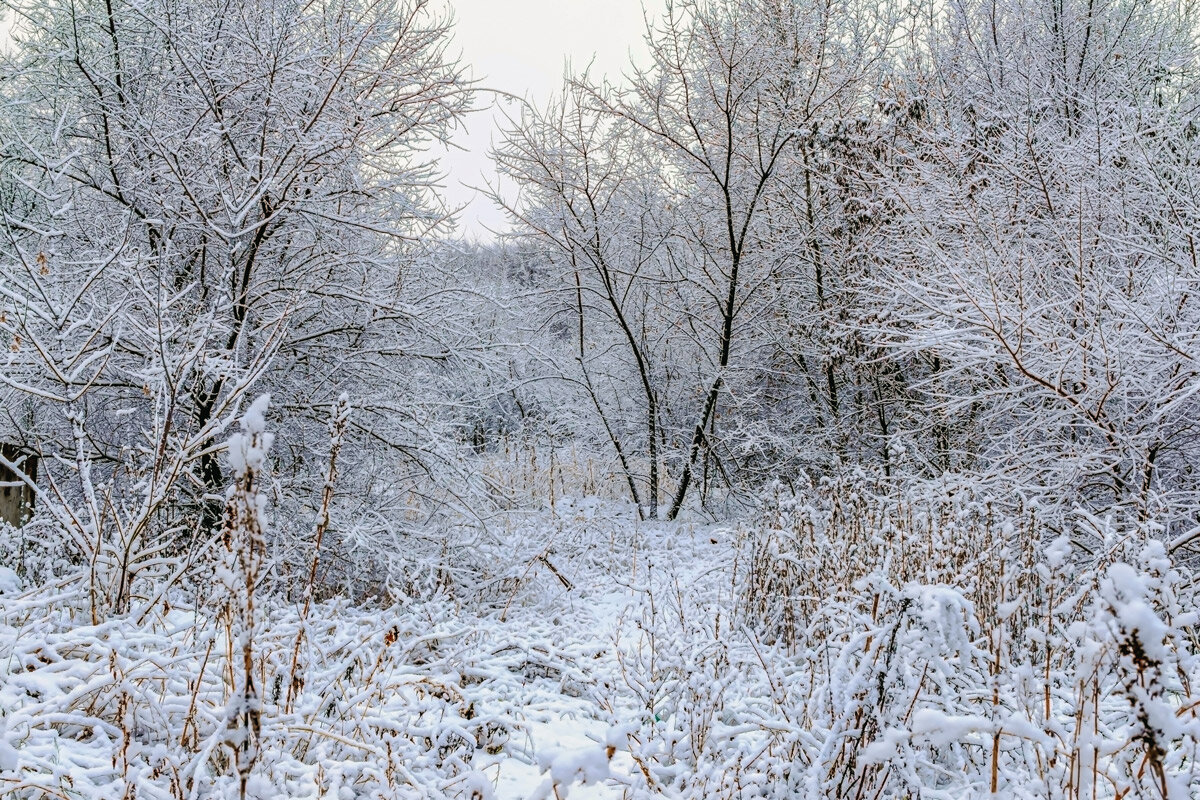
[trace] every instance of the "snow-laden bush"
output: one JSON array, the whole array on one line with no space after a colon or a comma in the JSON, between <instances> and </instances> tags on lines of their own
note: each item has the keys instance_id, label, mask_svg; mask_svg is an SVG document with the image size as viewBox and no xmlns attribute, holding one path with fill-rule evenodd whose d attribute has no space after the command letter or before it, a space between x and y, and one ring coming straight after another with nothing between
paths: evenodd
<instances>
[{"instance_id":1,"label":"snow-laden bush","mask_svg":"<svg viewBox=\"0 0 1200 800\"><path fill-rule=\"evenodd\" d=\"M271 435L265 432L266 397L252 404L227 448L234 484L228 493L224 528L206 562L193 567L210 570L209 581L195 580L192 595L177 587L130 612L94 622L94 571L84 569L27 592L0 592L0 710L0 795L15 798L69 797L148 798L369 796L382 798L483 797L490 786L470 765L476 751L502 747L511 726L505 719L489 717L470 699L471 688L482 682L448 646L471 633L442 603L430 602L415 610L364 611L336 601L297 609L282 596L261 591L266 563L266 474Z\"/></svg>"},{"instance_id":2,"label":"snow-laden bush","mask_svg":"<svg viewBox=\"0 0 1200 800\"><path fill-rule=\"evenodd\" d=\"M4 727L0 748L0 797L180 798L237 796L239 780L231 748L231 711L239 708L241 656L228 629L197 607L167 607L139 622L125 617L93 627L86 622L86 595L78 591L5 602L0 633L0 714ZM293 670L293 644L301 624L293 607L267 600L255 642L253 667L262 695L256 759L246 789L248 797L337 797L344 786L354 795L388 798L469 797L483 784L469 762L478 749L502 746L511 723L492 717L471 698L479 683L454 650L471 632L438 603L407 611L366 612L336 601L317 605L307 623L301 663ZM287 710L288 683L298 686Z\"/></svg>"},{"instance_id":3,"label":"snow-laden bush","mask_svg":"<svg viewBox=\"0 0 1200 800\"><path fill-rule=\"evenodd\" d=\"M897 496L873 495L861 480L802 498L774 499L757 522L738 531L736 557L722 574L733 583L647 581L648 598L637 620L638 635L625 648L609 702L634 720L624 743L638 766L629 779L634 796L815 798L1118 797L1189 798L1200 792L1197 752L1200 739L1200 653L1195 636L1197 591L1194 580L1174 569L1152 526L1130 526L1083 516L1077 522L1095 529L1106 547L1090 555L1050 529L1033 510L1003 510L962 487ZM728 610L730 591L738 596L736 612Z\"/></svg>"}]
</instances>

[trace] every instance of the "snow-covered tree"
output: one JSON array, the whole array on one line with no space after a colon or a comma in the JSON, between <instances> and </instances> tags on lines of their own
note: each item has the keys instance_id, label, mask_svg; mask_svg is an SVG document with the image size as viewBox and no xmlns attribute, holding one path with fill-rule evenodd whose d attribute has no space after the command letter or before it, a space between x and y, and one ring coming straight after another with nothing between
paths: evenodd
<instances>
[{"instance_id":1,"label":"snow-covered tree","mask_svg":"<svg viewBox=\"0 0 1200 800\"><path fill-rule=\"evenodd\" d=\"M563 100L545 112L529 111L514 127L498 154L500 166L526 191L513 211L524 231L547 242L564 290L576 292L578 381L626 475L631 494L649 515L675 518L696 485L734 484L748 453L759 451L762 428L743 424L759 416L770 395L760 391L779 272L771 262L777 233L768 210L787 166L814 125L858 108L867 79L890 39L888 16L867 16L861 7L732 1L670 3L663 18L648 29L651 65L630 75L627 89L596 85L585 74L569 81Z\"/></svg>"},{"instance_id":2,"label":"snow-covered tree","mask_svg":"<svg viewBox=\"0 0 1200 800\"><path fill-rule=\"evenodd\" d=\"M913 27L914 46L887 97L896 135L886 157L898 207L878 252L890 270L880 288L892 297L877 335L930 364L922 386L929 414L945 430L943 470L967 466L1057 502L1103 508L1126 505L1142 516L1153 513L1175 526L1196 525L1197 385L1198 277L1195 249L1197 140L1194 116L1197 96L1196 10L1185 3L1063 3L958 4Z\"/></svg>"},{"instance_id":3,"label":"snow-covered tree","mask_svg":"<svg viewBox=\"0 0 1200 800\"><path fill-rule=\"evenodd\" d=\"M421 153L432 140L444 138L467 102L467 84L447 49L449 25L423 2L368 0L173 3L164 1L12 3L18 21L2 84L0 322L5 348L1 379L6 435L49 457L47 478L67 506L104 485L92 525L129 519L126 538L141 542L153 531L175 542L216 529L222 507L221 432L233 420L246 390L273 390L290 442L279 473L284 487L296 478L296 492L317 496L326 416L342 391L356 396L358 438L404 448L422 416L394 396L403 351L423 322L405 291L417 244L444 221L431 188L436 168ZM54 471L68 457L75 477Z\"/></svg>"}]
</instances>

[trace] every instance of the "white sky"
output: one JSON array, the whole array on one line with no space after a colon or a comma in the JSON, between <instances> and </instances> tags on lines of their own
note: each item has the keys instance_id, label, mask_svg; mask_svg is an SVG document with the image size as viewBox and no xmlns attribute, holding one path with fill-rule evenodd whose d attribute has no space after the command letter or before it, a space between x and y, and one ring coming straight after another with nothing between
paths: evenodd
<instances>
[{"instance_id":1,"label":"white sky","mask_svg":"<svg viewBox=\"0 0 1200 800\"><path fill-rule=\"evenodd\" d=\"M455 46L482 88L499 90L542 104L560 88L566 62L581 70L591 61L593 77L607 76L615 82L626 70L631 57L641 61L645 56L642 0L444 0L455 12ZM467 205L460 216L460 231L468 237L483 240L491 238L489 231L506 229L505 215L471 188L496 179L488 153L503 117L500 109L490 108L468 115L465 131L460 131L454 141L466 151L451 150L442 158L446 176L444 196L452 207ZM495 102L492 93L479 92L477 106L489 106ZM658 0L646 0L653 16L659 16ZM520 108L510 102L506 106L515 116Z\"/></svg>"}]
</instances>

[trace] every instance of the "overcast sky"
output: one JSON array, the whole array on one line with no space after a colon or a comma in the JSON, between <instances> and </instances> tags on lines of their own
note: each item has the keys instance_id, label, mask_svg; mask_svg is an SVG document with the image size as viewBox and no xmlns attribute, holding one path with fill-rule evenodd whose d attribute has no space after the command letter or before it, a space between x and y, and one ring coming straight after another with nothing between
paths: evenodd
<instances>
[{"instance_id":1,"label":"overcast sky","mask_svg":"<svg viewBox=\"0 0 1200 800\"><path fill-rule=\"evenodd\" d=\"M455 45L462 53L463 59L483 87L496 89L542 103L559 88L567 60L579 69L594 61L593 75L618 79L631 58L644 59L642 0L445 0L455 12ZM450 151L443 162L449 173L444 194L453 207L468 204L460 219L463 234L480 239L491 238L487 230L505 227L504 215L470 188L495 177L487 153L503 115L496 109L471 114L455 142L467 152ZM476 103L490 105L493 96L481 93ZM507 105L513 114L519 113L515 105Z\"/></svg>"}]
</instances>

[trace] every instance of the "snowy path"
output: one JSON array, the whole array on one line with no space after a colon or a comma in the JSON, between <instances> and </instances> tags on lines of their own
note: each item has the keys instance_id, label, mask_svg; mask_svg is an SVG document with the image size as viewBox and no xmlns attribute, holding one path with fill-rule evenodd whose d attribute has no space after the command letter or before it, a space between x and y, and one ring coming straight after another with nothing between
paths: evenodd
<instances>
[{"instance_id":1,"label":"snowy path","mask_svg":"<svg viewBox=\"0 0 1200 800\"><path fill-rule=\"evenodd\" d=\"M287 601L267 604L255 644L264 694L260 750L248 796L306 798L368 797L372 787L387 787L387 796L414 800L435 796L507 800L564 797L599 800L639 795L646 773L634 746L670 696L653 674L649 631L712 589L694 590L728 556L709 536L682 526L652 529L613 515L580 513L530 521L527 529L511 531L491 585L505 588L484 597L436 597L380 610L336 599L316 605L305 623ZM95 626L86 624L86 595L76 588L71 594L0 598L0 719L7 748L0 748L0 794L7 797L80 796L119 800L134 786L142 800L229 797L237 784L228 759L233 703L228 632L210 606L187 604L188 596L141 621L123 616ZM287 699L287 677L300 676L295 702Z\"/></svg>"},{"instance_id":2,"label":"snowy path","mask_svg":"<svg viewBox=\"0 0 1200 800\"><path fill-rule=\"evenodd\" d=\"M509 703L513 719L520 723L521 733L512 740L505 755L479 757L474 765L493 780L497 800L554 797L549 778L556 778L559 796L582 800L621 798L636 767L620 731L645 714L622 684L619 653L629 660L645 637L641 622L656 590L676 602L682 600L682 586L692 591L718 574L730 551L707 532L675 530L641 532L641 547L654 554L653 559L635 551L610 551L609 557L631 559L623 571L591 559L554 561L576 588L559 591L539 604L524 607L492 633L511 638L507 662L512 679L498 682L492 703ZM606 708L614 697L620 698L618 708ZM605 745L616 744L609 760Z\"/></svg>"}]
</instances>

